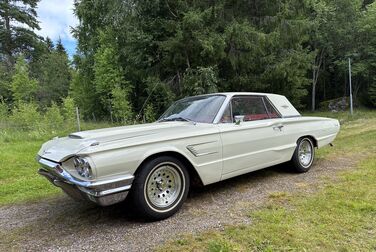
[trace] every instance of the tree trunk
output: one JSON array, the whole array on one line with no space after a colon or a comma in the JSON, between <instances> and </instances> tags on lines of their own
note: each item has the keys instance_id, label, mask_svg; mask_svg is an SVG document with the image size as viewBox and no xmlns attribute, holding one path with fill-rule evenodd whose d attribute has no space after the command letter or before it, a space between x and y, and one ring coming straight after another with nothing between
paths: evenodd
<instances>
[{"instance_id":1,"label":"tree trunk","mask_svg":"<svg viewBox=\"0 0 376 252\"><path fill-rule=\"evenodd\" d=\"M316 91L316 87L315 74L315 70L313 70L312 88L312 107L311 109L313 113L315 110L315 105Z\"/></svg>"},{"instance_id":2,"label":"tree trunk","mask_svg":"<svg viewBox=\"0 0 376 252\"><path fill-rule=\"evenodd\" d=\"M315 58L315 62L313 66L313 70L312 85L312 109L311 107L312 112L314 112L316 108L316 88L318 80L319 74L323 60L324 50L321 50L320 54Z\"/></svg>"},{"instance_id":3,"label":"tree trunk","mask_svg":"<svg viewBox=\"0 0 376 252\"><path fill-rule=\"evenodd\" d=\"M10 19L8 9L4 11L4 15L5 31L5 35L3 49L4 47L4 52L7 56L7 63L8 67L11 67L13 64L14 63L12 55L11 44L11 34ZM5 5L8 6L9 6L9 0L5 0Z\"/></svg>"}]
</instances>

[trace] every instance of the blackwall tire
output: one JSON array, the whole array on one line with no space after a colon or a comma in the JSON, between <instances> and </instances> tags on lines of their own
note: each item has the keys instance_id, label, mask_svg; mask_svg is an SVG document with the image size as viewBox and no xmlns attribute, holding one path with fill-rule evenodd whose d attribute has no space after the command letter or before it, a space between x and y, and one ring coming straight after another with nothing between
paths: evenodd
<instances>
[{"instance_id":1,"label":"blackwall tire","mask_svg":"<svg viewBox=\"0 0 376 252\"><path fill-rule=\"evenodd\" d=\"M297 142L297 146L293 155L291 162L293 168L295 172L301 173L308 172L311 168L314 160L315 154L315 148L312 139L308 137L302 137L304 138L300 138Z\"/></svg>"}]
</instances>

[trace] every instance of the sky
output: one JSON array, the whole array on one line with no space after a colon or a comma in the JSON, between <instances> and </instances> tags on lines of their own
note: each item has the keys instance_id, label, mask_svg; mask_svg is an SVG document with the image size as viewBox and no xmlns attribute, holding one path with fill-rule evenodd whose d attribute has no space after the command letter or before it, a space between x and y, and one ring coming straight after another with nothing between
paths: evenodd
<instances>
[{"instance_id":1,"label":"sky","mask_svg":"<svg viewBox=\"0 0 376 252\"><path fill-rule=\"evenodd\" d=\"M75 53L76 41L73 37L71 33L71 27L75 27L78 23L77 19L73 13L73 4L74 0L41 0L38 5L37 10L38 19L40 22L39 24L41 29L36 31L37 34L42 36L51 38L55 44L59 37L61 38L62 42L68 53L71 57Z\"/></svg>"}]
</instances>

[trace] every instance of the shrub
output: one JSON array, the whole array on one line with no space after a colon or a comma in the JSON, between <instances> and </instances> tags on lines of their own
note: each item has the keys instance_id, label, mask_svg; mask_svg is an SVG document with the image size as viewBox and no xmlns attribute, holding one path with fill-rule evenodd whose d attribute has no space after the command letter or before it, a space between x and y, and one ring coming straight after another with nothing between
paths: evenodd
<instances>
[{"instance_id":1,"label":"shrub","mask_svg":"<svg viewBox=\"0 0 376 252\"><path fill-rule=\"evenodd\" d=\"M0 121L5 121L8 117L8 108L7 104L3 101L0 101Z\"/></svg>"},{"instance_id":2,"label":"shrub","mask_svg":"<svg viewBox=\"0 0 376 252\"><path fill-rule=\"evenodd\" d=\"M48 127L47 130L56 130L60 128L62 128L62 126L64 122L64 117L61 115L59 107L53 102L51 106L47 108L46 112L44 116L44 123L43 125Z\"/></svg>"},{"instance_id":3,"label":"shrub","mask_svg":"<svg viewBox=\"0 0 376 252\"><path fill-rule=\"evenodd\" d=\"M64 98L63 101L61 111L65 121L65 123L69 128L73 128L75 125L76 116L75 113L75 107L74 99L68 96L69 97Z\"/></svg>"},{"instance_id":4,"label":"shrub","mask_svg":"<svg viewBox=\"0 0 376 252\"><path fill-rule=\"evenodd\" d=\"M41 114L38 111L38 106L34 103L29 103L19 102L17 106L18 107L15 107L11 116L10 119L14 126L23 130L39 130L41 125L40 123L42 118Z\"/></svg>"},{"instance_id":5,"label":"shrub","mask_svg":"<svg viewBox=\"0 0 376 252\"><path fill-rule=\"evenodd\" d=\"M112 90L112 101L111 99L113 113L115 117L119 120L124 123L128 123L132 121L133 117L133 114L131 104L129 101L129 90L125 89L118 86Z\"/></svg>"},{"instance_id":6,"label":"shrub","mask_svg":"<svg viewBox=\"0 0 376 252\"><path fill-rule=\"evenodd\" d=\"M156 113L155 113L153 105L149 104L145 107L144 113L144 117L146 122L150 123L155 121L156 119Z\"/></svg>"}]
</instances>

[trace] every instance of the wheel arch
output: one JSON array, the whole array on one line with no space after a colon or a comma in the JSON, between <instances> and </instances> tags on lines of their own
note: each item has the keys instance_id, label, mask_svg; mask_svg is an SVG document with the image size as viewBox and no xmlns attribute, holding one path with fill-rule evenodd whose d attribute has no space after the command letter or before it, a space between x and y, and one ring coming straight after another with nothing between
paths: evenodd
<instances>
[{"instance_id":1,"label":"wheel arch","mask_svg":"<svg viewBox=\"0 0 376 252\"><path fill-rule=\"evenodd\" d=\"M313 143L314 147L318 148L318 142L316 138L312 135L303 135L305 136L301 136L297 141L297 143L300 139L305 138L309 138Z\"/></svg>"},{"instance_id":2,"label":"wheel arch","mask_svg":"<svg viewBox=\"0 0 376 252\"><path fill-rule=\"evenodd\" d=\"M138 166L135 172L136 177L138 175L137 174L142 168L143 165L149 161L161 156L170 156L176 158L183 163L186 167L190 177L191 185L198 186L203 186L203 182L197 171L192 163L187 157L180 153L176 151L163 151L155 153L154 153L147 156Z\"/></svg>"}]
</instances>

